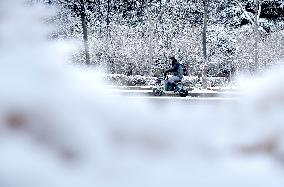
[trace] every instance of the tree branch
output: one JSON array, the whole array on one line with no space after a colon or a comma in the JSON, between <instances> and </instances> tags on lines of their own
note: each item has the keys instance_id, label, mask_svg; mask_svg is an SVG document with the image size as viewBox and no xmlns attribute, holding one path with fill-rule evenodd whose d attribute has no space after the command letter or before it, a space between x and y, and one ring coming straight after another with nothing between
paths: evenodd
<instances>
[{"instance_id":1,"label":"tree branch","mask_svg":"<svg viewBox=\"0 0 284 187\"><path fill-rule=\"evenodd\" d=\"M257 18L257 23L259 26L259 22L261 11L261 0L259 3L258 13Z\"/></svg>"},{"instance_id":2,"label":"tree branch","mask_svg":"<svg viewBox=\"0 0 284 187\"><path fill-rule=\"evenodd\" d=\"M250 16L249 16L247 12L243 7L239 1L240 0L236 0L236 2L239 7L243 12L249 21L253 26L254 22Z\"/></svg>"}]
</instances>

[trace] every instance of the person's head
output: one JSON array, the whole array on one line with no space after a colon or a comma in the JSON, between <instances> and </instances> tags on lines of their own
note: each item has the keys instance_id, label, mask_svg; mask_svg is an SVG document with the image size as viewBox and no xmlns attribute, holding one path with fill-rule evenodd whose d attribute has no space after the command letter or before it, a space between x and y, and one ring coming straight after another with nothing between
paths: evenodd
<instances>
[{"instance_id":1,"label":"person's head","mask_svg":"<svg viewBox=\"0 0 284 187\"><path fill-rule=\"evenodd\" d=\"M177 59L176 61L175 57L170 57L170 59L173 66L175 63L177 63Z\"/></svg>"}]
</instances>

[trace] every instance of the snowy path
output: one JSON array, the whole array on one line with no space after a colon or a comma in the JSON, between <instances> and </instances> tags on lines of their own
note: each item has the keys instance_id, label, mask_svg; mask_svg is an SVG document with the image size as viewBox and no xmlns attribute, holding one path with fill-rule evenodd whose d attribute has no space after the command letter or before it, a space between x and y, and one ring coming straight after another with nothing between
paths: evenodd
<instances>
[{"instance_id":1,"label":"snowy path","mask_svg":"<svg viewBox=\"0 0 284 187\"><path fill-rule=\"evenodd\" d=\"M208 98L213 97L230 98L235 98L240 97L242 93L240 92L225 92L207 91L206 92L200 91L191 91L193 92L189 92L189 96L187 97L197 97ZM152 90L126 90L112 89L108 91L110 91L115 94L118 94L124 96L136 96L147 97L145 96L152 97L153 95L153 94ZM170 92L168 93L161 97L180 97L177 95L172 93L172 92Z\"/></svg>"},{"instance_id":2,"label":"snowy path","mask_svg":"<svg viewBox=\"0 0 284 187\"><path fill-rule=\"evenodd\" d=\"M217 102L221 103L222 102L236 102L240 100L237 98L231 98L213 97L202 97L198 98L194 97L168 97L166 96L162 97L158 97L152 96L154 97L148 96L150 97L144 96L131 96L127 98L134 99L143 99L151 101L155 101L160 102L158 101L165 102L177 102L190 103L199 102L212 103Z\"/></svg>"},{"instance_id":3,"label":"snowy path","mask_svg":"<svg viewBox=\"0 0 284 187\"><path fill-rule=\"evenodd\" d=\"M206 90L195 89L192 91L190 91L188 97L192 97L199 98L199 97L206 98L216 97L227 98L236 98L240 97L243 93L239 89L231 87L230 88L226 87L213 87ZM124 96L131 96L150 97L154 96L152 90L153 86L107 86L107 90L111 92L111 93L118 94ZM179 97L178 95L171 93L173 92L168 92L162 97Z\"/></svg>"}]
</instances>

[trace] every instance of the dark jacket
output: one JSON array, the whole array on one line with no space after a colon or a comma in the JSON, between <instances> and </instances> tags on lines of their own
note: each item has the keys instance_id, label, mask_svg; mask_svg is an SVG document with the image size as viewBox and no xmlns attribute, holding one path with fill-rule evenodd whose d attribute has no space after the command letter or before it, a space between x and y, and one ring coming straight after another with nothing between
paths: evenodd
<instances>
[{"instance_id":1,"label":"dark jacket","mask_svg":"<svg viewBox=\"0 0 284 187\"><path fill-rule=\"evenodd\" d=\"M172 72L173 72L173 75L176 76L178 76L181 80L183 77L183 68L181 64L177 62L176 62L172 64L172 67L166 70L165 73Z\"/></svg>"}]
</instances>

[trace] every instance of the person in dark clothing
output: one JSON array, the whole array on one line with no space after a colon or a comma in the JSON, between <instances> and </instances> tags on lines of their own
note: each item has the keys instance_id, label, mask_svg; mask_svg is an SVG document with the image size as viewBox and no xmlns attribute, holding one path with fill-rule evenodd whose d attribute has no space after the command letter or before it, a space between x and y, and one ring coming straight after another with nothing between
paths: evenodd
<instances>
[{"instance_id":1,"label":"person in dark clothing","mask_svg":"<svg viewBox=\"0 0 284 187\"><path fill-rule=\"evenodd\" d=\"M178 81L182 80L183 76L183 68L181 64L179 63L178 62L175 58L176 57L170 57L172 67L168 69L167 68L164 72L164 76L165 75L170 72L174 73L173 74L173 76L168 78L167 82L166 83L168 82L172 84L173 83L176 81Z\"/></svg>"}]
</instances>

